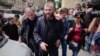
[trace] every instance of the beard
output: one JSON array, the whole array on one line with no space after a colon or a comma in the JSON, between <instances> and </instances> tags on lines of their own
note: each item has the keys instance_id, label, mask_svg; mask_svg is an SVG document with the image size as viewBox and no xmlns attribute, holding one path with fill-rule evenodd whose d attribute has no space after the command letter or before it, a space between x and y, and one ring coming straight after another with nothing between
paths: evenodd
<instances>
[{"instance_id":1,"label":"beard","mask_svg":"<svg viewBox=\"0 0 100 56\"><path fill-rule=\"evenodd\" d=\"M55 15L52 14L45 14L46 18L51 18Z\"/></svg>"}]
</instances>

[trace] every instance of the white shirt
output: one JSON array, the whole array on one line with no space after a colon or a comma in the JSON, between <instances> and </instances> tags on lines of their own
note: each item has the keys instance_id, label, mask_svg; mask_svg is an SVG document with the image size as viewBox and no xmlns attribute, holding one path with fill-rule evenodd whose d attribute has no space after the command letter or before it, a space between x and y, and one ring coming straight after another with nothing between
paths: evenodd
<instances>
[{"instance_id":1,"label":"white shirt","mask_svg":"<svg viewBox=\"0 0 100 56\"><path fill-rule=\"evenodd\" d=\"M32 56L32 52L24 43L20 43L16 41L8 39L8 42L1 48L0 49L0 56Z\"/></svg>"}]
</instances>

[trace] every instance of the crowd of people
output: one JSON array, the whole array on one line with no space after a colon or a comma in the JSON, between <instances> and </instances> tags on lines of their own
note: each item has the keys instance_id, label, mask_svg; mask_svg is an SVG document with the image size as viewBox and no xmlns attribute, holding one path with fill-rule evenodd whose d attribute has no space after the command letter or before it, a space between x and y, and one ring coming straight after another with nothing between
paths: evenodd
<instances>
[{"instance_id":1,"label":"crowd of people","mask_svg":"<svg viewBox=\"0 0 100 56\"><path fill-rule=\"evenodd\" d=\"M78 54L80 51L82 49L94 55L98 54L95 52L98 51L100 52L100 18L99 16L95 16L91 13L93 10L93 6L91 2L86 3L88 4L83 3L82 5L80 4L78 4L74 7L76 8L60 8L55 11L55 10L54 6L52 2L47 2L44 6L44 8L43 12L41 16L37 16L37 14L35 14L35 10L31 8L25 8L23 16L20 21L19 16L20 15L15 15L15 17L10 17L6 19L4 19L3 14L4 13L3 10L0 10L0 47L2 50L0 49L0 55L17 56L34 56L33 54L34 52L35 56L59 56L58 53L59 46L61 45L62 49L62 56L67 56L68 53L67 52L68 48L67 48L69 45L69 49L72 50L72 56L78 56ZM19 47L18 43L24 46L25 47ZM21 53L18 55L16 55L16 53ZM6 55L7 51L9 53ZM18 46L16 49L15 46ZM9 51L11 48L11 52Z\"/></svg>"}]
</instances>

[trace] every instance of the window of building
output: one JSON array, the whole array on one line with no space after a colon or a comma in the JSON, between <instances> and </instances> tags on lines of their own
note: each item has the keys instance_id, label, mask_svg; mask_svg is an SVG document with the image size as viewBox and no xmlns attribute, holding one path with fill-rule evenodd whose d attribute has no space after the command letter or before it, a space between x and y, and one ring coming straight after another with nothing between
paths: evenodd
<instances>
[{"instance_id":1,"label":"window of building","mask_svg":"<svg viewBox=\"0 0 100 56\"><path fill-rule=\"evenodd\" d=\"M88 0L81 0L82 2L86 2Z\"/></svg>"}]
</instances>

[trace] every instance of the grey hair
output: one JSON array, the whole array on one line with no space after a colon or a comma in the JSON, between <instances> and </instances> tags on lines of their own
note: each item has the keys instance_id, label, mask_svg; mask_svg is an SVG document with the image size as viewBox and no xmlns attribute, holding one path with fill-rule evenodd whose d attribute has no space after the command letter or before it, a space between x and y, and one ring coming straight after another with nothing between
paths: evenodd
<instances>
[{"instance_id":1,"label":"grey hair","mask_svg":"<svg viewBox=\"0 0 100 56\"><path fill-rule=\"evenodd\" d=\"M50 7L54 8L54 6L53 2L48 2L43 6L46 7Z\"/></svg>"},{"instance_id":2,"label":"grey hair","mask_svg":"<svg viewBox=\"0 0 100 56\"><path fill-rule=\"evenodd\" d=\"M25 12L28 11L32 10L33 11L35 10L31 8L25 8Z\"/></svg>"}]
</instances>

